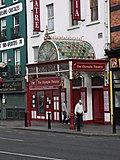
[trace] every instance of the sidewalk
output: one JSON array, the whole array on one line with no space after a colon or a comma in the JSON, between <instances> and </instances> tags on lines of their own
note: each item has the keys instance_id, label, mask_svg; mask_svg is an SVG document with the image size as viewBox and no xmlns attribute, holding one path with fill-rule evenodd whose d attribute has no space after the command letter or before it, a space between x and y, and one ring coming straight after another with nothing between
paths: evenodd
<instances>
[{"instance_id":1,"label":"sidewalk","mask_svg":"<svg viewBox=\"0 0 120 160\"><path fill-rule=\"evenodd\" d=\"M113 133L113 130L112 125L108 125L94 124L84 124L84 127L79 128L82 130L78 131L77 130L75 126L75 129L70 129L70 126L67 124L55 123L51 123L51 129L48 129L48 123L46 122L40 122L42 121L36 122L32 122L31 126L29 127L25 127L25 122L23 121L14 121L10 120L12 121L0 121L0 128L8 128L20 130L36 131L43 132L50 132L64 134L83 135L81 136L115 136L120 137L120 126L116 126L116 133Z\"/></svg>"}]
</instances>

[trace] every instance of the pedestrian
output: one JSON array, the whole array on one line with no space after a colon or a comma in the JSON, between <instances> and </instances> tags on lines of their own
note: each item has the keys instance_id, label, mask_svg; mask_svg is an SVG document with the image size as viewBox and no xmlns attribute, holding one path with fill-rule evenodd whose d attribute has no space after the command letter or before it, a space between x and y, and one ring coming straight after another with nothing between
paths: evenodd
<instances>
[{"instance_id":1,"label":"pedestrian","mask_svg":"<svg viewBox=\"0 0 120 160\"><path fill-rule=\"evenodd\" d=\"M83 105L81 100L79 100L79 101L75 106L75 111L74 112L76 117L77 115L77 130L80 131L80 126L83 126L82 123L84 111L83 109Z\"/></svg>"},{"instance_id":2,"label":"pedestrian","mask_svg":"<svg viewBox=\"0 0 120 160\"><path fill-rule=\"evenodd\" d=\"M68 114L67 109L66 103L68 102L64 101L62 104L62 115L63 119L62 117L62 123L65 123L65 121L67 117Z\"/></svg>"}]
</instances>

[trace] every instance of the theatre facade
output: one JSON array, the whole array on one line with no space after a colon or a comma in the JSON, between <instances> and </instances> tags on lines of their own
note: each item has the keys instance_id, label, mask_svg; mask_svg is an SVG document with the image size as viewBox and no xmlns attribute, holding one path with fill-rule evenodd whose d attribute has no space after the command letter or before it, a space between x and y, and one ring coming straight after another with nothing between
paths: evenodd
<instances>
[{"instance_id":1,"label":"theatre facade","mask_svg":"<svg viewBox=\"0 0 120 160\"><path fill-rule=\"evenodd\" d=\"M26 64L26 73L27 95L27 107L28 119L31 121L37 120L42 121L48 121L48 113L50 113L50 117L52 122L61 122L62 118L61 111L61 106L64 100L68 101L67 102L67 107L70 118L70 128L74 128L74 108L79 99L81 99L83 103L85 113L83 119L85 123L97 123L106 124L110 123L110 118L109 95L109 88L108 83L109 79L108 62L106 59L97 59L95 54L94 49L90 43L79 39L75 39L57 38L55 37L51 38L48 36L40 46L38 56L38 63L30 64Z\"/></svg>"}]
</instances>

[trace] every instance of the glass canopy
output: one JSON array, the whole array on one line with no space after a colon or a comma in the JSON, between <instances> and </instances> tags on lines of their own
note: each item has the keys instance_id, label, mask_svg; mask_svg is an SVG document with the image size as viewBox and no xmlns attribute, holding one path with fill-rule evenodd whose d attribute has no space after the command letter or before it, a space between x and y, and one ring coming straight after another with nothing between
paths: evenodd
<instances>
[{"instance_id":1,"label":"glass canopy","mask_svg":"<svg viewBox=\"0 0 120 160\"><path fill-rule=\"evenodd\" d=\"M95 53L93 48L90 43L89 43L85 41L66 40L48 40L44 41L41 45L39 49L38 58L38 62L45 61L55 60L66 59L95 59Z\"/></svg>"}]
</instances>

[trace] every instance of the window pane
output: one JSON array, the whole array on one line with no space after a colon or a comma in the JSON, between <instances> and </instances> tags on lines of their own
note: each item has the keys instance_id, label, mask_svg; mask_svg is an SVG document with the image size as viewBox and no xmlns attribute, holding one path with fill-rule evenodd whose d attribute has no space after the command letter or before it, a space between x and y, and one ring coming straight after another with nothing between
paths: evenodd
<instances>
[{"instance_id":1,"label":"window pane","mask_svg":"<svg viewBox=\"0 0 120 160\"><path fill-rule=\"evenodd\" d=\"M20 63L20 49L16 49L15 52L15 65L21 64Z\"/></svg>"},{"instance_id":2,"label":"window pane","mask_svg":"<svg viewBox=\"0 0 120 160\"><path fill-rule=\"evenodd\" d=\"M39 93L38 91L38 114L44 114L45 112L44 99L44 91L40 91Z\"/></svg>"},{"instance_id":3,"label":"window pane","mask_svg":"<svg viewBox=\"0 0 120 160\"><path fill-rule=\"evenodd\" d=\"M7 65L7 52L5 51L3 52L2 53L2 61L6 63Z\"/></svg>"},{"instance_id":4,"label":"window pane","mask_svg":"<svg viewBox=\"0 0 120 160\"><path fill-rule=\"evenodd\" d=\"M54 19L49 19L48 22L48 29L49 31L54 30Z\"/></svg>"},{"instance_id":5,"label":"window pane","mask_svg":"<svg viewBox=\"0 0 120 160\"><path fill-rule=\"evenodd\" d=\"M91 16L91 21L95 21L98 20L98 0L91 0L90 2Z\"/></svg>"},{"instance_id":6,"label":"window pane","mask_svg":"<svg viewBox=\"0 0 120 160\"><path fill-rule=\"evenodd\" d=\"M48 30L50 31L54 30L54 15L53 4L51 4L47 6L48 14Z\"/></svg>"},{"instance_id":7,"label":"window pane","mask_svg":"<svg viewBox=\"0 0 120 160\"><path fill-rule=\"evenodd\" d=\"M19 25L19 14L18 14L14 16L14 25L17 26Z\"/></svg>"},{"instance_id":8,"label":"window pane","mask_svg":"<svg viewBox=\"0 0 120 160\"><path fill-rule=\"evenodd\" d=\"M37 62L38 60L38 53L39 47L38 46L33 48L34 52L33 50L34 54L34 62Z\"/></svg>"}]
</instances>

